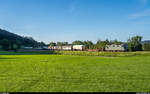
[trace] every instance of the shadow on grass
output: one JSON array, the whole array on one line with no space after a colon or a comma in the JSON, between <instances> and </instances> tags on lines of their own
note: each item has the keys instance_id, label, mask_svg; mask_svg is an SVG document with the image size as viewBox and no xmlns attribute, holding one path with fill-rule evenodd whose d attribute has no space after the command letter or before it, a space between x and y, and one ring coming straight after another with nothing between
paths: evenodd
<instances>
[{"instance_id":1,"label":"shadow on grass","mask_svg":"<svg viewBox=\"0 0 150 94\"><path fill-rule=\"evenodd\" d=\"M43 51L0 51L0 55L43 55L41 54L45 55L52 54L57 54L53 51L45 50Z\"/></svg>"},{"instance_id":2,"label":"shadow on grass","mask_svg":"<svg viewBox=\"0 0 150 94\"><path fill-rule=\"evenodd\" d=\"M9 59L17 59L15 58L8 58L0 57L0 60Z\"/></svg>"}]
</instances>

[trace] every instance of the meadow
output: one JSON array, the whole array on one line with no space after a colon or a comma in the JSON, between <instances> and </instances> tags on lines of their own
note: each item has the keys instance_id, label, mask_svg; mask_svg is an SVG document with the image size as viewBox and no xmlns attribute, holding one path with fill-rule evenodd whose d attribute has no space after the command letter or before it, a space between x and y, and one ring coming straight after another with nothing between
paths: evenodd
<instances>
[{"instance_id":1,"label":"meadow","mask_svg":"<svg viewBox=\"0 0 150 94\"><path fill-rule=\"evenodd\" d=\"M129 52L123 53L101 53L102 55L95 55L91 56L89 55L85 56L76 54L70 54L67 52L61 52L57 55L52 54L34 53L31 56L26 53L5 52L0 51L0 92L150 92L150 52L135 52L127 53ZM81 53L79 52L71 52L74 53Z\"/></svg>"}]
</instances>

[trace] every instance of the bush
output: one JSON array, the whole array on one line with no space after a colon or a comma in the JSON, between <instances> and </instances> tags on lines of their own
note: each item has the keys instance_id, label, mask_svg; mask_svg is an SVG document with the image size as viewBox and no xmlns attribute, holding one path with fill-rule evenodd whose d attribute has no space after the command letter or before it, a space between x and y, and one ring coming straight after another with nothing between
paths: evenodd
<instances>
[{"instance_id":1,"label":"bush","mask_svg":"<svg viewBox=\"0 0 150 94\"><path fill-rule=\"evenodd\" d=\"M143 50L146 51L150 51L150 43L145 43L143 46Z\"/></svg>"}]
</instances>

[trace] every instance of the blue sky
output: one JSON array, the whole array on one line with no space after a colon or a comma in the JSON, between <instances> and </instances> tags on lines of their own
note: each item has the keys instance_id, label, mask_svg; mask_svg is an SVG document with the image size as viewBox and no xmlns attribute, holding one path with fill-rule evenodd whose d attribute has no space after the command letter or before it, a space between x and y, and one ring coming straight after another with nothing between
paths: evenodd
<instances>
[{"instance_id":1,"label":"blue sky","mask_svg":"<svg viewBox=\"0 0 150 94\"><path fill-rule=\"evenodd\" d=\"M19 34L23 36L31 36L35 39L39 41L43 41L47 43L51 41L57 42L58 41L66 41L71 42L75 40L90 40L95 42L99 39L104 40L107 38L110 40L119 39L117 40L126 41L130 36L140 35L144 37L144 41L150 39L150 0L0 0L0 28L8 30L14 33Z\"/></svg>"}]
</instances>

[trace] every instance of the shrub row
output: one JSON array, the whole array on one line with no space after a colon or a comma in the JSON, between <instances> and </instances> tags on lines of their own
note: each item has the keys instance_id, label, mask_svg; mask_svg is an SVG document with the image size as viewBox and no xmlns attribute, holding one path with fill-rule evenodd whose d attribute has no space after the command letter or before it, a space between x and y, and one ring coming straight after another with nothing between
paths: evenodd
<instances>
[{"instance_id":1,"label":"shrub row","mask_svg":"<svg viewBox=\"0 0 150 94\"><path fill-rule=\"evenodd\" d=\"M54 51L55 54L64 55L72 55L85 56L105 56L116 57L129 56L142 55L146 55L150 54L150 52L95 52L81 51Z\"/></svg>"}]
</instances>

